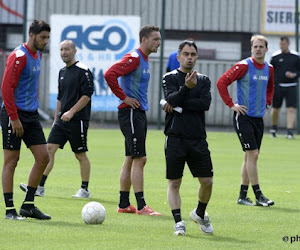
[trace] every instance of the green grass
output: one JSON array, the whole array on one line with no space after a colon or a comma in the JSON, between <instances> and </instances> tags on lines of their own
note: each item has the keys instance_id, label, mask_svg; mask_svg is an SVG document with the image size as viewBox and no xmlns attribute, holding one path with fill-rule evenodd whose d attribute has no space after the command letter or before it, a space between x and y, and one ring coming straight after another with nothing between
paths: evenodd
<instances>
[{"instance_id":1,"label":"green grass","mask_svg":"<svg viewBox=\"0 0 300 250\"><path fill-rule=\"evenodd\" d=\"M148 159L145 170L145 197L148 204L164 215L160 217L139 216L130 214L116 214L116 208L118 203L119 175L124 156L123 138L119 130L90 129L88 138L89 156L92 166L90 188L92 196L90 200L100 202L105 206L107 214L105 222L101 225L85 225L81 218L81 209L89 201L82 199L72 199L71 195L77 191L81 183L78 164L68 145L57 153L54 168L46 183L45 197L36 197L36 206L53 217L51 221L39 221L31 219L24 221L12 221L0 219L1 230L0 249L165 249L280 249L300 246L300 242L283 242L282 237L300 235L299 227L300 197L299 166L300 140L287 140L282 136L274 140L265 134L258 164L260 181L260 185L265 195L275 201L275 206L265 208L240 206L236 204L240 183L240 172L243 156L237 137L234 133L208 132L208 141L214 166L214 182L213 193L208 209L214 229L214 235L204 235L189 218L189 213L197 204L198 181L193 179L187 167L181 188L182 206L182 216L187 225L187 235L183 237L174 237L173 232L174 222L167 201L167 182L165 178L164 137L162 131L148 131L147 148ZM20 206L25 194L17 187L21 181L26 183L33 161L32 153L22 144L21 158L15 174L14 199L16 207ZM5 210L3 198L1 198L0 208L3 214ZM131 203L136 204L133 192L131 192ZM249 197L254 198L251 188L249 188ZM45 129L47 136L50 129Z\"/></svg>"}]
</instances>

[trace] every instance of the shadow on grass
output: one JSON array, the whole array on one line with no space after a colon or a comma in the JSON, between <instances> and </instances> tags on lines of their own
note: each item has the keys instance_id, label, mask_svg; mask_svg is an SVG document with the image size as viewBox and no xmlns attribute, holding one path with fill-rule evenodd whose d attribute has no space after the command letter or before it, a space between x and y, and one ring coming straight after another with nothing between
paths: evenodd
<instances>
[{"instance_id":1,"label":"shadow on grass","mask_svg":"<svg viewBox=\"0 0 300 250\"><path fill-rule=\"evenodd\" d=\"M42 221L34 219L28 218L24 221L24 222L32 224L36 224L41 225L41 223L45 223L45 226L51 226L58 227L56 226L63 227L71 227L69 228L78 227L83 227L81 226L85 224L83 223L77 223L62 221L56 221L52 219L51 220L40 222Z\"/></svg>"},{"instance_id":2,"label":"shadow on grass","mask_svg":"<svg viewBox=\"0 0 300 250\"><path fill-rule=\"evenodd\" d=\"M214 234L212 235L202 235L201 240L215 241L222 242L227 242L235 244L250 244L254 243L254 241L250 241L237 238L221 236ZM185 237L189 238L198 239L201 237L197 236L191 236L187 234Z\"/></svg>"},{"instance_id":3,"label":"shadow on grass","mask_svg":"<svg viewBox=\"0 0 300 250\"><path fill-rule=\"evenodd\" d=\"M108 200L97 198L74 198L64 197L52 196L51 198L55 199L64 200L68 200L77 201L75 200L82 201L86 201L87 203L90 202L94 201L105 204L113 204L111 205L115 204L116 206L118 205L118 201L114 201Z\"/></svg>"},{"instance_id":4,"label":"shadow on grass","mask_svg":"<svg viewBox=\"0 0 300 250\"><path fill-rule=\"evenodd\" d=\"M273 207L257 207L257 208L262 210L269 209L274 211L275 212L291 213L299 213L300 211L300 209L294 208L288 208L272 206Z\"/></svg>"}]
</instances>

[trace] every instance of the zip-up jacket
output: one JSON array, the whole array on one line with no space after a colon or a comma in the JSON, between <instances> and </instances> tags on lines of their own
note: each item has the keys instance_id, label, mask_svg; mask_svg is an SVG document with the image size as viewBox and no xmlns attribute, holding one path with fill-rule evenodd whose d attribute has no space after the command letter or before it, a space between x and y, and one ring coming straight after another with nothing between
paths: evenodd
<instances>
[{"instance_id":1,"label":"zip-up jacket","mask_svg":"<svg viewBox=\"0 0 300 250\"><path fill-rule=\"evenodd\" d=\"M166 114L165 127L164 133L168 136L175 136L187 139L192 139L201 138L206 139L205 122L205 111L208 111L211 103L211 83L209 78L202 74L197 73L197 85L191 89L185 86L185 80L186 74L178 69L176 69L164 75L163 80L163 90L166 101L173 107L179 106L183 108L182 114L175 111Z\"/></svg>"},{"instance_id":2,"label":"zip-up jacket","mask_svg":"<svg viewBox=\"0 0 300 250\"><path fill-rule=\"evenodd\" d=\"M272 64L274 68L274 72L275 84L286 85L293 83L296 85L297 79L300 75L300 59L299 54L295 51L289 51L289 53L284 53L283 54L281 50L274 52L271 59L270 64ZM295 78L287 78L285 74L288 70L289 71L297 74Z\"/></svg>"}]
</instances>

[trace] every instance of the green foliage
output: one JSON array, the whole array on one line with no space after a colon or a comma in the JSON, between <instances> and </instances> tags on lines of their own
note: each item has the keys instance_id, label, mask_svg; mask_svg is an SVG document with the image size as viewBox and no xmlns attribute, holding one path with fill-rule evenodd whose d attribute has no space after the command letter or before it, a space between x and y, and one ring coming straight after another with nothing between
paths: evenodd
<instances>
[{"instance_id":1,"label":"green foliage","mask_svg":"<svg viewBox=\"0 0 300 250\"><path fill-rule=\"evenodd\" d=\"M290 244L290 237L299 235L300 189L299 175L300 177L299 158L300 140L287 140L282 136L274 140L265 135L258 163L260 185L263 192L267 197L275 201L275 206L266 208L241 206L236 204L240 185L240 172L243 154L236 135L232 133L208 132L208 141L214 166L214 181L213 194L207 210L210 215L214 230L214 235L204 235L189 218L189 213L197 204L198 181L192 177L187 167L181 188L182 206L182 216L187 225L187 236L177 237L173 235L174 222L167 201L167 181L165 177L164 142L163 132L150 130L147 136L147 163L145 169L145 197L147 204L164 215L160 217L139 216L131 214L117 214L120 169L124 159L124 141L120 130L102 130L90 129L88 138L89 156L92 166L90 184L92 198L88 200L70 198L79 189L81 182L78 163L68 145L56 153L55 166L46 183L45 197L36 197L36 205L44 212L53 216L51 221L39 221L31 219L24 221L12 221L0 219L1 230L0 249L165 249L279 249L300 246L300 235L298 241ZM26 182L33 162L32 154L22 145L21 158L15 174L14 193L15 206L19 208L25 194L18 188L20 182ZM98 201L105 206L107 214L105 222L101 225L85 225L81 218L81 209L89 201ZM2 198L0 206L4 217L5 206ZM136 206L134 195L131 191L130 201ZM254 196L250 186L249 197L254 201ZM281 239L285 236L289 236L288 243ZM47 135L50 129L45 129Z\"/></svg>"}]
</instances>

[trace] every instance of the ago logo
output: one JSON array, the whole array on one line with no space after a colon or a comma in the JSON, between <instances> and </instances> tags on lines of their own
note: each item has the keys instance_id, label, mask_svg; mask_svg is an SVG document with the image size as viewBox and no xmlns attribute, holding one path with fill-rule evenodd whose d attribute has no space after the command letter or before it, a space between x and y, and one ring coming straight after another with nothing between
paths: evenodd
<instances>
[{"instance_id":1,"label":"ago logo","mask_svg":"<svg viewBox=\"0 0 300 250\"><path fill-rule=\"evenodd\" d=\"M126 22L116 19L112 19L105 22L101 25L94 25L84 28L83 25L71 25L66 27L62 32L61 41L68 39L72 40L75 44L78 49L83 49L83 46L89 50L93 51L110 52L114 54L115 60L121 59L123 55L134 48L135 42L131 29Z\"/></svg>"}]
</instances>

